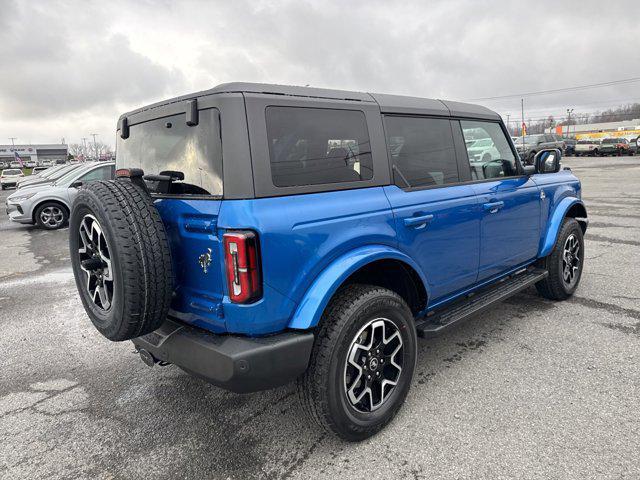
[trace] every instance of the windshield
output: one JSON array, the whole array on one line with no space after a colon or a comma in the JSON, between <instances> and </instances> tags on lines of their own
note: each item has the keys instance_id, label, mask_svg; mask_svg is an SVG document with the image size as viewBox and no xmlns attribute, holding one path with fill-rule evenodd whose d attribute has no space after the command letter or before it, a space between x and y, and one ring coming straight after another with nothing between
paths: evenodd
<instances>
[{"instance_id":1,"label":"windshield","mask_svg":"<svg viewBox=\"0 0 640 480\"><path fill-rule=\"evenodd\" d=\"M607 144L614 144L619 142L619 140L615 138L607 138L603 140L602 143Z\"/></svg>"},{"instance_id":2,"label":"windshield","mask_svg":"<svg viewBox=\"0 0 640 480\"><path fill-rule=\"evenodd\" d=\"M6 176L13 175L18 175L22 173L22 171L18 169L7 169L2 171L2 175L8 175Z\"/></svg>"},{"instance_id":3,"label":"windshield","mask_svg":"<svg viewBox=\"0 0 640 480\"><path fill-rule=\"evenodd\" d=\"M484 138L486 139L477 140L469 146L471 147L469 148L478 148L491 147L494 145L492 140L489 138Z\"/></svg>"},{"instance_id":4,"label":"windshield","mask_svg":"<svg viewBox=\"0 0 640 480\"><path fill-rule=\"evenodd\" d=\"M65 169L65 173L59 176L55 176L55 183L58 185L63 185L72 181L79 175L83 172L89 169L96 164L93 163L91 164L87 164L80 166L75 165L69 170Z\"/></svg>"},{"instance_id":5,"label":"windshield","mask_svg":"<svg viewBox=\"0 0 640 480\"><path fill-rule=\"evenodd\" d=\"M178 172L184 175L184 180L173 180L167 194L198 195L212 195L219 196L223 194L222 173L222 156L220 130L219 111L213 108L199 111L199 121L197 126L186 126L185 113L153 120L131 126L128 139L117 138L117 147L116 168L141 168L145 175L166 175L170 172ZM158 182L146 178L149 189L156 194L162 191Z\"/></svg>"},{"instance_id":6,"label":"windshield","mask_svg":"<svg viewBox=\"0 0 640 480\"><path fill-rule=\"evenodd\" d=\"M58 166L54 167L46 168L46 170L40 174L40 178L48 178L53 175L62 168L65 168L60 166Z\"/></svg>"}]
</instances>

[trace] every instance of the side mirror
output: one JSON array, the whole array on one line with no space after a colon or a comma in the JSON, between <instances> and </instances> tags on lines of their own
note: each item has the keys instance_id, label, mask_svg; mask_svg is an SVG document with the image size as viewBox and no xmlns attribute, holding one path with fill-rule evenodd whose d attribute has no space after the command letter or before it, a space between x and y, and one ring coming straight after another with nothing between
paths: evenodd
<instances>
[{"instance_id":1,"label":"side mirror","mask_svg":"<svg viewBox=\"0 0 640 480\"><path fill-rule=\"evenodd\" d=\"M70 186L70 188L80 188L83 184L83 182L81 181L75 181L77 182L73 182Z\"/></svg>"},{"instance_id":2,"label":"side mirror","mask_svg":"<svg viewBox=\"0 0 640 480\"><path fill-rule=\"evenodd\" d=\"M544 149L537 153L534 158L534 164L536 172L541 174L548 173L557 173L560 169L561 150L557 149Z\"/></svg>"},{"instance_id":3,"label":"side mirror","mask_svg":"<svg viewBox=\"0 0 640 480\"><path fill-rule=\"evenodd\" d=\"M532 175L536 173L536 167L533 165L525 165L523 166L524 172L524 174L528 176Z\"/></svg>"}]
</instances>

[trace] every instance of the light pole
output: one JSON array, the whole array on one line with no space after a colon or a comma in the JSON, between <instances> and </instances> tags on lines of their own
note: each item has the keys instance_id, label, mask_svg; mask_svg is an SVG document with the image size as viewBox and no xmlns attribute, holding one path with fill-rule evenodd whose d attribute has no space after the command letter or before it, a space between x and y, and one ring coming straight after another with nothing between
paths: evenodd
<instances>
[{"instance_id":1,"label":"light pole","mask_svg":"<svg viewBox=\"0 0 640 480\"><path fill-rule=\"evenodd\" d=\"M510 114L507 114L507 129L510 135L511 135L509 119L510 119Z\"/></svg>"},{"instance_id":2,"label":"light pole","mask_svg":"<svg viewBox=\"0 0 640 480\"><path fill-rule=\"evenodd\" d=\"M96 137L100 134L92 133L91 136L93 136L94 148L95 159L97 162L98 158L98 155Z\"/></svg>"},{"instance_id":3,"label":"light pole","mask_svg":"<svg viewBox=\"0 0 640 480\"><path fill-rule=\"evenodd\" d=\"M571 114L574 110L573 108L569 109L568 107L567 112L567 138L569 135L571 115Z\"/></svg>"},{"instance_id":4,"label":"light pole","mask_svg":"<svg viewBox=\"0 0 640 480\"><path fill-rule=\"evenodd\" d=\"M18 138L16 137L9 137L10 141L11 140L13 148L14 146L15 148L15 143L14 141Z\"/></svg>"}]
</instances>

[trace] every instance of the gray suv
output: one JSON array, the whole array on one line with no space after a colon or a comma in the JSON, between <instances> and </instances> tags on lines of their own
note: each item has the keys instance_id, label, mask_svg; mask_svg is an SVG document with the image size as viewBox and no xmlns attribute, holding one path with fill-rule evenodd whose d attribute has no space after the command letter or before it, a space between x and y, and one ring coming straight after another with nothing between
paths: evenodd
<instances>
[{"instance_id":1,"label":"gray suv","mask_svg":"<svg viewBox=\"0 0 640 480\"><path fill-rule=\"evenodd\" d=\"M536 153L544 149L560 149L564 154L566 146L561 136L553 134L535 134L521 137L515 142L518 153L523 161L528 164L533 164L533 159Z\"/></svg>"}]
</instances>

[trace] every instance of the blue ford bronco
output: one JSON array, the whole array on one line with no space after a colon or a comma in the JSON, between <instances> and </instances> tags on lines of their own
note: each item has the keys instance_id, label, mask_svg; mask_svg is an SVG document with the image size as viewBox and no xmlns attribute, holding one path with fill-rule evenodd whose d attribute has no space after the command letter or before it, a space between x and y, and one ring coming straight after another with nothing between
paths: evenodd
<instances>
[{"instance_id":1,"label":"blue ford bronco","mask_svg":"<svg viewBox=\"0 0 640 480\"><path fill-rule=\"evenodd\" d=\"M538 151L533 165L524 167L499 115L481 106L434 99L264 84L230 83L205 91L161 102L125 114L118 119L116 180L92 182L79 190L70 219L70 249L75 278L85 310L98 331L112 341L132 340L146 364L172 364L211 383L236 392L252 392L296 381L301 400L315 422L347 440L358 441L375 434L393 418L407 396L416 364L417 337L428 337L532 285L547 299L562 300L572 295L579 283L585 257L583 235L588 224L579 181L569 169L561 169L559 150Z\"/></svg>"}]
</instances>

